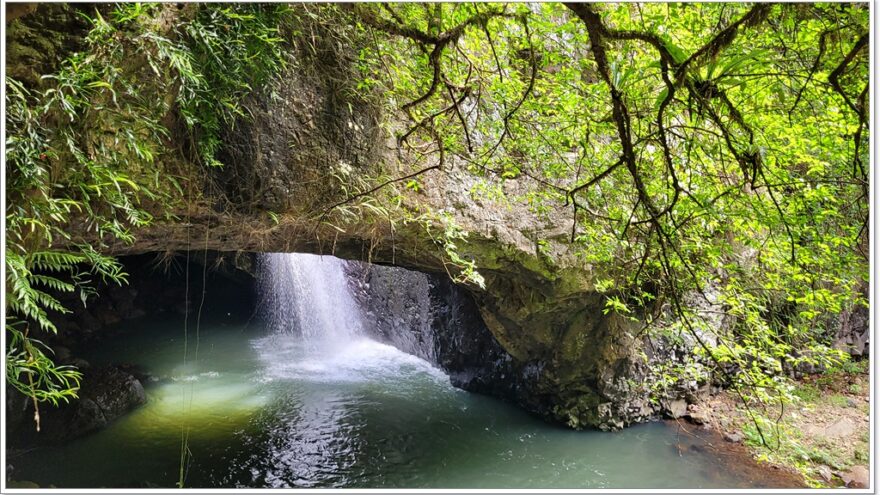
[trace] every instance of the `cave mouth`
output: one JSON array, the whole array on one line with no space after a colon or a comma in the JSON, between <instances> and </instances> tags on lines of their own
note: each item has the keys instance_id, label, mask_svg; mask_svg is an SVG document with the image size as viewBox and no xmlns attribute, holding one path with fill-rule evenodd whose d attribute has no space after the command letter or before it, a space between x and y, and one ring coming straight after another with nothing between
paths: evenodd
<instances>
[{"instance_id":1,"label":"cave mouth","mask_svg":"<svg viewBox=\"0 0 880 495\"><path fill-rule=\"evenodd\" d=\"M149 318L163 320L165 325L178 328L181 340L209 325L245 325L248 331L268 331L302 341L313 349L330 344L329 339L341 343L356 338L367 338L416 356L447 373L454 386L510 399L513 376L513 361L483 322L478 306L469 292L452 282L446 274L435 274L320 255L297 253L222 252L208 250L171 253L149 253L119 257L129 279L125 286L102 284L85 306L70 295L64 301L74 312L57 316L59 331L51 343L75 354L111 337L135 331L140 325L127 323Z\"/></svg>"},{"instance_id":2,"label":"cave mouth","mask_svg":"<svg viewBox=\"0 0 880 495\"><path fill-rule=\"evenodd\" d=\"M21 436L7 451L14 479L67 488L119 487L149 488L178 486L182 464L184 487L460 487L494 488L516 486L555 487L658 486L750 486L753 480L719 467L725 465L701 447L686 457L656 455L657 450L682 451L678 431L662 423L644 424L616 433L575 431L545 422L512 403L495 398L517 387L512 363L483 324L473 298L446 278L424 273L310 255L192 252L170 256L153 254L123 257L130 285L99 287L99 297L64 320L56 344L59 358L83 367L86 376L79 400L56 410L44 410L43 432ZM694 437L685 440L701 446L707 441ZM327 326L318 332L302 325Z\"/></svg>"},{"instance_id":3,"label":"cave mouth","mask_svg":"<svg viewBox=\"0 0 880 495\"><path fill-rule=\"evenodd\" d=\"M499 344L484 323L472 295L450 280L448 276L311 254L199 251L148 253L119 257L129 281L123 285L98 283L96 294L83 303L73 294L57 294L73 312L53 315L59 331L47 339L47 344L57 350L62 363L84 368L86 384L90 379L90 358L93 348L130 346L132 342L157 335L180 344L179 360L200 360L201 339L212 330L235 327L245 336L265 336L307 349L311 355L297 355L297 359L331 359L355 343L365 346L369 341L409 355L444 373L452 386L515 401L517 378L514 360ZM130 373L141 381L153 379L135 363L122 363ZM138 345L148 349L150 340L142 340Z\"/></svg>"}]
</instances>

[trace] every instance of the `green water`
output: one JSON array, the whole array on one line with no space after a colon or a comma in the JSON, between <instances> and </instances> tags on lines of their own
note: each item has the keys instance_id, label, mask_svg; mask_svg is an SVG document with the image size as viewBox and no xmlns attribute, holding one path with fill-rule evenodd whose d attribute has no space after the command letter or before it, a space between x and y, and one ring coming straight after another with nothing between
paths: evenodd
<instances>
[{"instance_id":1,"label":"green water","mask_svg":"<svg viewBox=\"0 0 880 495\"><path fill-rule=\"evenodd\" d=\"M9 457L17 478L60 487L173 487L179 476L181 437L187 431L191 456L184 483L189 487L229 487L620 488L697 488L750 486L754 482L740 479L717 456L688 449L689 438L663 423L644 424L615 433L573 431L546 423L502 401L454 389L442 373L425 362L384 345L355 338L321 354L305 350L295 336L273 336L255 325L203 323L197 341L191 327L187 344L188 363L184 365L182 325L176 322L142 321L123 336L105 342L88 357L94 365L122 361L140 366L156 379L146 384L148 403L111 424L107 429L60 447L44 448Z\"/></svg>"}]
</instances>

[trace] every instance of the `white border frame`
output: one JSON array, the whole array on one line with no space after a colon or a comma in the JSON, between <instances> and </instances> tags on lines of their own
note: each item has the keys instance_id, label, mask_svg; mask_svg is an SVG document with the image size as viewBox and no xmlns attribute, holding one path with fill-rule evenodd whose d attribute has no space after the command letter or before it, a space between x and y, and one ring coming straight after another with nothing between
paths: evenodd
<instances>
[{"instance_id":1,"label":"white border frame","mask_svg":"<svg viewBox=\"0 0 880 495\"><path fill-rule=\"evenodd\" d=\"M831 493L875 493L876 481L877 451L875 425L876 374L877 362L872 345L870 352L870 431L871 455L869 463L870 487L863 489L677 489L268 489L42 489L6 489L6 439L5 410L6 398L5 375L0 390L0 400L4 404L0 414L0 436L3 444L0 450L0 460L3 476L0 480L0 493L28 494L59 493L91 494L98 493L319 493L418 493L429 494L452 493L483 493L490 494L513 493L654 493L663 494L686 493L776 493L783 494L806 493L814 494ZM877 300L875 266L876 226L876 178L874 160L877 154L875 133L876 116L878 107L875 88L880 78L872 77L869 93L871 105L870 126L875 132L869 132L870 216L870 290L869 319L871 331L869 345L874 344ZM875 0L870 0L870 42L869 55L872 76L876 76L876 33ZM21 3L2 0L0 19L3 41L0 50L0 73L5 81L6 71L6 3ZM0 175L0 189L3 193L4 212L6 203L5 144L5 82L2 90L2 133L4 138L0 146L4 159L4 167ZM5 213L0 221L2 228L1 238L5 248ZM6 334L3 330L0 341L4 350L6 345ZM1 306L6 307L4 290L0 297ZM0 270L5 282L5 262ZM64 3L56 0L48 0L40 3ZM825 0L829 3L842 3L841 0ZM5 352L1 359L5 367ZM724 0L707 0L715 3ZM5 309L2 318L5 324ZM628 3L632 0L618 0ZM304 0L310 4L314 0Z\"/></svg>"}]
</instances>

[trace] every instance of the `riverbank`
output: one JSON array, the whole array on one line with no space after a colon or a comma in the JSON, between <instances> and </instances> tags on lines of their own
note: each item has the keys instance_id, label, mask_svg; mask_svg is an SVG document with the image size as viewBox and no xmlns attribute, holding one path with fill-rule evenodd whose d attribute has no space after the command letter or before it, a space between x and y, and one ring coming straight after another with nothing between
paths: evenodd
<instances>
[{"instance_id":1,"label":"riverbank","mask_svg":"<svg viewBox=\"0 0 880 495\"><path fill-rule=\"evenodd\" d=\"M865 488L869 483L870 423L870 391L869 362L866 358L820 374L806 376L798 381L794 393L798 399L797 403L781 409L767 412L772 421L757 421L761 426L761 433L734 392L724 391L689 407L690 429L696 424L721 435L727 443L727 449L734 453L746 451L751 458L775 471L795 473L806 486ZM766 441L767 445L762 444L761 434Z\"/></svg>"},{"instance_id":2,"label":"riverbank","mask_svg":"<svg viewBox=\"0 0 880 495\"><path fill-rule=\"evenodd\" d=\"M680 457L690 454L710 455L724 464L725 470L737 477L744 486L752 486L770 489L779 489L804 488L809 486L801 474L796 469L777 464L768 464L757 459L750 447L741 442L731 442L720 431L680 419L665 421L672 427L677 429L679 438L676 448Z\"/></svg>"}]
</instances>

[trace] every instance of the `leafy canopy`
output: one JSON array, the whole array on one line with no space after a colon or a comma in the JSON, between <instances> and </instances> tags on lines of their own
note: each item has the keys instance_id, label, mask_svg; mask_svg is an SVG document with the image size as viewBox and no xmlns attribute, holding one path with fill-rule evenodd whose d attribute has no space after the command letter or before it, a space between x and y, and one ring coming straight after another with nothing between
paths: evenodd
<instances>
[{"instance_id":1,"label":"leafy canopy","mask_svg":"<svg viewBox=\"0 0 880 495\"><path fill-rule=\"evenodd\" d=\"M835 315L855 304L867 304L862 291L868 279L868 9L866 4L735 4L723 3L569 4L358 4L349 10L353 21L377 37L361 54L362 88L384 93L389 110L402 113L410 125L397 135L401 147L419 151L429 146L442 165L454 159L485 180L483 189L502 195L505 180L530 185L527 196L507 199L526 202L538 216L564 208L571 212L571 243L581 247L582 261L609 275L596 286L607 295L607 310L627 315L645 311L649 336L696 340L695 363L674 372L680 380L719 374L747 399L790 399L785 371L806 363L830 363L844 357L827 346ZM719 328L717 318L697 309L703 302L735 323L729 331Z\"/></svg>"}]
</instances>

